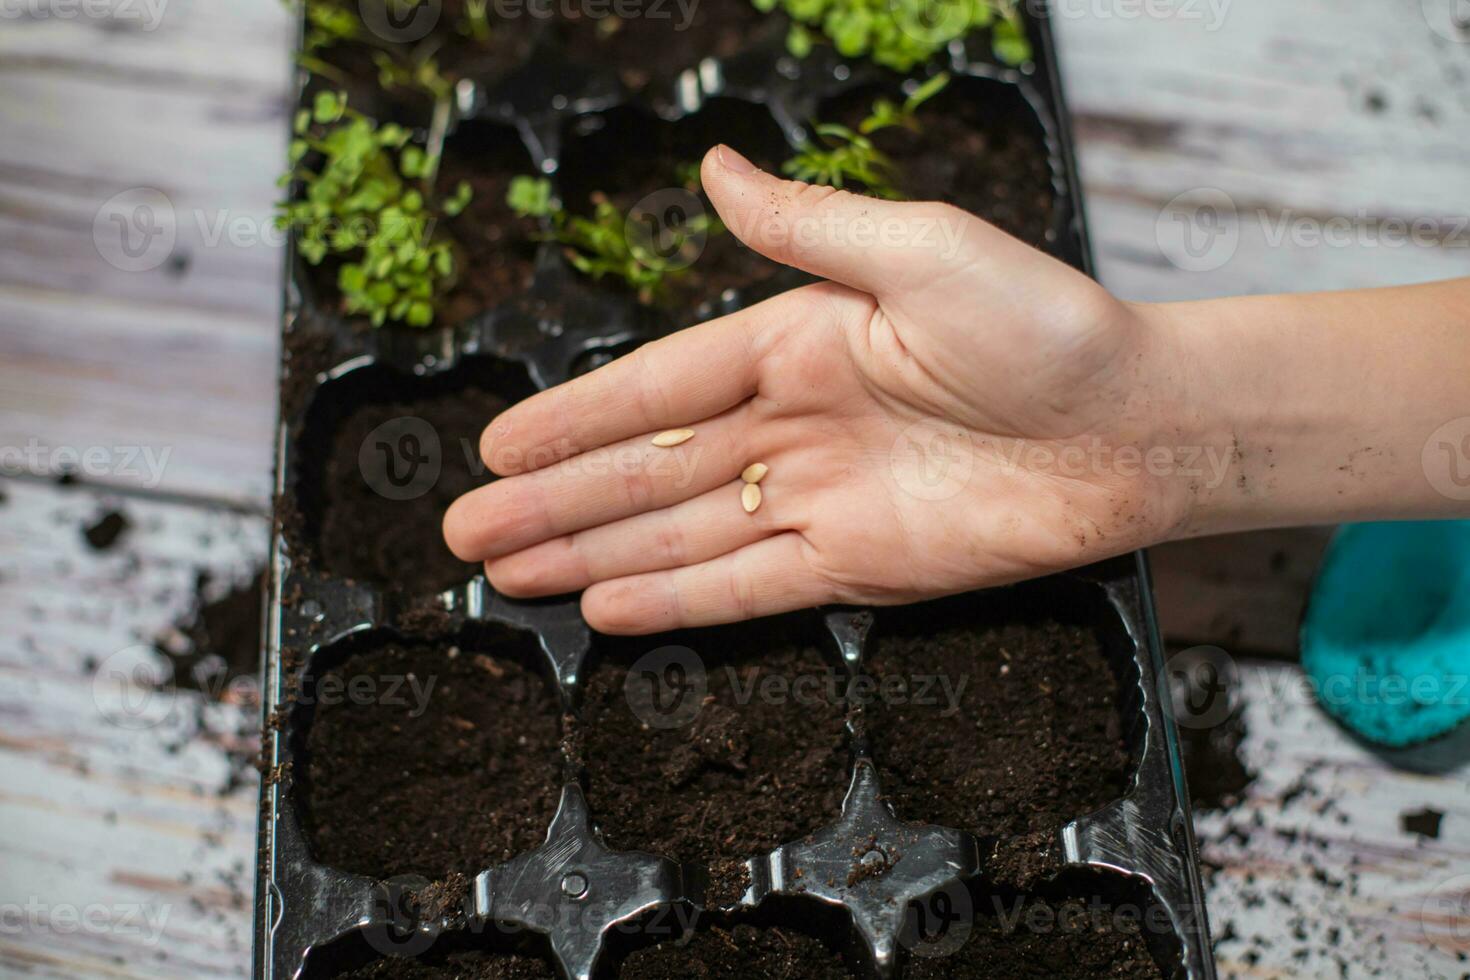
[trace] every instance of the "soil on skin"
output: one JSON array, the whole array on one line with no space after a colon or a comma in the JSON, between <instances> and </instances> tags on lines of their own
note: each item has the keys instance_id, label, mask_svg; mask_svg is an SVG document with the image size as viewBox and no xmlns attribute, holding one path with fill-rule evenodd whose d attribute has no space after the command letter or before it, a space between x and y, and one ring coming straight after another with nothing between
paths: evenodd
<instances>
[{"instance_id":1,"label":"soil on skin","mask_svg":"<svg viewBox=\"0 0 1470 980\"><path fill-rule=\"evenodd\" d=\"M627 958L618 974L620 980L767 980L850 980L852 973L844 966L840 957L817 939L802 933L774 927L763 928L741 924L727 930L717 926L697 931L686 940L672 941L636 951Z\"/></svg>"},{"instance_id":2,"label":"soil on skin","mask_svg":"<svg viewBox=\"0 0 1470 980\"><path fill-rule=\"evenodd\" d=\"M464 212L447 222L447 228L458 249L459 274L454 287L445 299L437 322L441 325L455 325L526 292L531 285L537 247L533 237L538 231L535 221L517 216L505 201L511 179L518 173L531 173L529 165L514 167L508 159L504 168L486 169L495 163L483 157L447 153L441 165L439 186L451 194L462 180L469 184L474 194ZM525 156L518 140L507 155Z\"/></svg>"},{"instance_id":3,"label":"soil on skin","mask_svg":"<svg viewBox=\"0 0 1470 980\"><path fill-rule=\"evenodd\" d=\"M323 506L318 548L326 568L333 573L418 594L441 591L470 579L481 566L459 561L444 544L441 525L444 513L456 498L492 479L478 457L479 437L492 418L507 406L501 397L482 390L471 388L415 401L365 405L348 416L337 431L324 470ZM437 481L422 495L405 500L389 499L368 483L359 456L371 433L393 420L423 420L437 433L441 469ZM424 451L417 443L421 423L400 421L373 435L374 442L389 445L394 467L405 468L404 455Z\"/></svg>"},{"instance_id":4,"label":"soil on skin","mask_svg":"<svg viewBox=\"0 0 1470 980\"><path fill-rule=\"evenodd\" d=\"M329 866L377 878L413 873L436 879L458 872L469 876L542 843L559 799L559 730L557 702L543 681L518 663L483 649L388 646L351 657L329 675L339 696L329 698L323 685L308 737L307 821L315 855ZM347 697L355 677L369 695ZM418 688L397 680L412 677Z\"/></svg>"},{"instance_id":5,"label":"soil on skin","mask_svg":"<svg viewBox=\"0 0 1470 980\"><path fill-rule=\"evenodd\" d=\"M849 779L844 707L829 697L827 684L802 698L761 696L759 685L768 678L830 677L830 668L816 648L787 645L757 630L726 628L685 635L673 641L693 649L705 664L706 699L692 723L660 728L643 720L656 717L654 678L639 672L628 685L631 659L654 648L645 644L624 656L605 656L589 677L584 705L589 805L604 838L613 848L643 850L709 866L712 879L707 897L713 905L735 901L749 884L743 860L805 835L837 819ZM682 702L659 681L660 703L675 710Z\"/></svg>"},{"instance_id":6,"label":"soil on skin","mask_svg":"<svg viewBox=\"0 0 1470 980\"><path fill-rule=\"evenodd\" d=\"M868 670L880 686L905 692L899 697L877 697L867 709L867 722L885 791L904 819L954 827L983 835L1014 837L1035 833L1052 834L1065 823L1123 795L1128 779L1128 763L1115 702L1115 681L1096 636L1089 629L1049 622L1007 624L992 628L950 627L934 633L876 636ZM957 709L951 712L950 699L935 678L948 681Z\"/></svg>"},{"instance_id":7,"label":"soil on skin","mask_svg":"<svg viewBox=\"0 0 1470 980\"><path fill-rule=\"evenodd\" d=\"M556 975L548 963L540 959L516 955L492 955L473 953L456 953L445 957L417 959L393 958L380 960L358 969L337 976L337 980L555 980Z\"/></svg>"},{"instance_id":8,"label":"soil on skin","mask_svg":"<svg viewBox=\"0 0 1470 980\"><path fill-rule=\"evenodd\" d=\"M905 980L1029 980L1100 980L1160 980L1164 974L1149 953L1136 921L1078 899L1049 900L1030 896L1017 903L1006 901L1001 906L1004 918L980 908L969 937L959 949L945 956L909 955L903 973Z\"/></svg>"},{"instance_id":9,"label":"soil on skin","mask_svg":"<svg viewBox=\"0 0 1470 980\"><path fill-rule=\"evenodd\" d=\"M105 551L111 548L128 529L131 525L125 515L116 511L109 511L99 517L93 522L83 528L83 536L88 545L95 551Z\"/></svg>"},{"instance_id":10,"label":"soil on skin","mask_svg":"<svg viewBox=\"0 0 1470 980\"><path fill-rule=\"evenodd\" d=\"M894 161L898 172L897 189L909 200L937 200L950 203L985 219L1030 245L1045 248L1056 202L1048 148L1034 121L1005 117L984 101L955 91L951 88L918 109L920 132L895 127L873 134L874 144ZM873 92L865 89L859 97L842 100L834 115L839 122L854 127L871 111Z\"/></svg>"},{"instance_id":11,"label":"soil on skin","mask_svg":"<svg viewBox=\"0 0 1470 980\"><path fill-rule=\"evenodd\" d=\"M614 66L622 83L636 92L654 82L666 82L706 58L728 59L746 47L764 29L772 29L773 15L760 13L748 0L704 0L691 6L689 20L678 4L647 5L648 12L657 8L658 16L590 16L576 5L563 4L555 29L570 59L586 64Z\"/></svg>"}]
</instances>

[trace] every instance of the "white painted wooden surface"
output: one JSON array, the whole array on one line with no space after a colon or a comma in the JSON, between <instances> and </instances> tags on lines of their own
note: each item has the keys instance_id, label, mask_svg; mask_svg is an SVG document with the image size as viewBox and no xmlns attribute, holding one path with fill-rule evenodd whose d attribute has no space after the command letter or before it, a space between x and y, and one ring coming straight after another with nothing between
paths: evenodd
<instances>
[{"instance_id":1,"label":"white painted wooden surface","mask_svg":"<svg viewBox=\"0 0 1470 980\"><path fill-rule=\"evenodd\" d=\"M156 31L121 16L139 2L119 0L116 19L0 18L0 407L0 465L33 443L41 448L168 451L161 479L115 461L97 480L130 491L122 506L139 525L114 555L85 553L76 529L100 502L94 492L7 479L0 524L0 702L0 909L42 905L39 923L0 921L0 976L235 977L247 972L254 787L215 798L228 769L223 748L251 726L246 712L215 708L208 738L185 740L189 710L148 729L119 728L99 706L88 666L136 643L184 611L195 564L228 570L265 551L274 398L279 252L268 245L209 240L222 214L247 236L266 221L283 147L291 28L278 0L166 0ZM1229 0L1217 31L1187 16L1135 19L1131 0L1071 0L1058 29L1102 279L1123 296L1144 300L1406 282L1470 273L1470 231L1429 247L1271 245L1276 221L1345 218L1368 240L1383 218L1431 218L1448 234L1470 211L1470 48L1431 32L1417 0ZM1337 976L1333 955L1293 936L1298 915L1311 938L1337 926L1348 975L1450 976L1465 968L1415 930L1424 894L1470 869L1463 741L1437 747L1439 775L1416 775L1358 748L1307 704L1253 694L1247 758L1264 775L1240 811L1198 820L1205 856L1222 866L1209 889L1217 920L1239 923L1220 951L1226 971L1243 976ZM1181 546L1158 556L1163 619L1182 640L1285 652L1320 533ZM123 272L102 259L93 224L110 197L141 186L161 190L177 218L176 261L145 272ZM1239 241L1229 259L1207 273L1171 265L1158 244L1159 214L1178 194L1218 187L1235 203ZM1448 813L1439 843L1417 844L1398 829L1398 812L1427 802ZM115 908L111 929L68 929L65 909ZM130 909L166 916L160 940L117 920ZM1292 667L1247 668L1255 692ZM1357 865L1357 887L1326 887L1307 856L1334 881ZM1264 826L1242 840L1231 824L1259 819ZM1284 896L1253 904L1264 883Z\"/></svg>"},{"instance_id":2,"label":"white painted wooden surface","mask_svg":"<svg viewBox=\"0 0 1470 980\"><path fill-rule=\"evenodd\" d=\"M148 649L151 640L189 610L197 571L207 567L222 582L238 578L264 557L269 535L266 518L33 481L3 480L6 501L0 505L0 620L7 624L0 646L0 841L0 976L209 978L241 976L248 970L256 801L254 777L231 789L229 756L249 754L257 744L258 708L204 703L197 692L160 693L144 685L124 687L119 672L163 662ZM86 544L79 530L106 508L117 507L134 524L110 551L98 554Z\"/></svg>"}]
</instances>

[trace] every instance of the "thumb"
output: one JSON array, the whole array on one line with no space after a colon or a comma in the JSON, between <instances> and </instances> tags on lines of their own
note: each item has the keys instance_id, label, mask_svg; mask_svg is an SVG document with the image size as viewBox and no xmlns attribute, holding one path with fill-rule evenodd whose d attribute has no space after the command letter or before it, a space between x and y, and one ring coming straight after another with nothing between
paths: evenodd
<instances>
[{"instance_id":1,"label":"thumb","mask_svg":"<svg viewBox=\"0 0 1470 980\"><path fill-rule=\"evenodd\" d=\"M707 152L701 167L701 185L727 228L744 244L773 260L863 291L876 294L923 284L970 260L978 250L1001 246L1009 236L976 217L949 205L927 202L899 202L877 199L830 187L783 179L758 169L742 155L723 143Z\"/></svg>"}]
</instances>

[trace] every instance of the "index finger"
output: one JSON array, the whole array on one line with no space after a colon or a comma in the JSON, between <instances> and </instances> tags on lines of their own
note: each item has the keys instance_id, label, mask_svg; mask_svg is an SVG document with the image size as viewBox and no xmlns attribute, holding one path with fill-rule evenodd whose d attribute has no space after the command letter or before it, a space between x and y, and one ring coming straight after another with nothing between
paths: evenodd
<instances>
[{"instance_id":1,"label":"index finger","mask_svg":"<svg viewBox=\"0 0 1470 980\"><path fill-rule=\"evenodd\" d=\"M539 393L501 413L484 431L480 444L481 457L493 472L505 477L534 470L623 439L712 417L756 393L759 323L772 323L788 310L792 301L784 294L738 312L681 331L648 344L584 376Z\"/></svg>"}]
</instances>

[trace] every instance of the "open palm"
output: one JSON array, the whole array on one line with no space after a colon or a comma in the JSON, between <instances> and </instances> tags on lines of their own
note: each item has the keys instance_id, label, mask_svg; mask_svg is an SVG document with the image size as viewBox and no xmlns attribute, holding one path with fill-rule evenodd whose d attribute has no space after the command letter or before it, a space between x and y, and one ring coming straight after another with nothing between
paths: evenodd
<instances>
[{"instance_id":1,"label":"open palm","mask_svg":"<svg viewBox=\"0 0 1470 980\"><path fill-rule=\"evenodd\" d=\"M581 603L589 624L608 633L638 633L737 620L828 602L894 603L1013 581L1122 552L1162 537L1187 516L1187 490L1141 462L1168 437L1161 428L1178 398L1168 389L1167 352L1144 316L1084 277L974 217L944 205L885 202L772 177L722 146L706 156L703 186L732 233L765 255L826 279L653 343L591 374L531 398L494 419L481 442L485 461L502 479L460 498L445 517L445 538L461 559L484 562L493 587L523 598L586 590ZM758 510L742 509L740 471L756 462L769 466ZM652 445L655 433L689 427L695 436L671 449Z\"/></svg>"}]
</instances>

